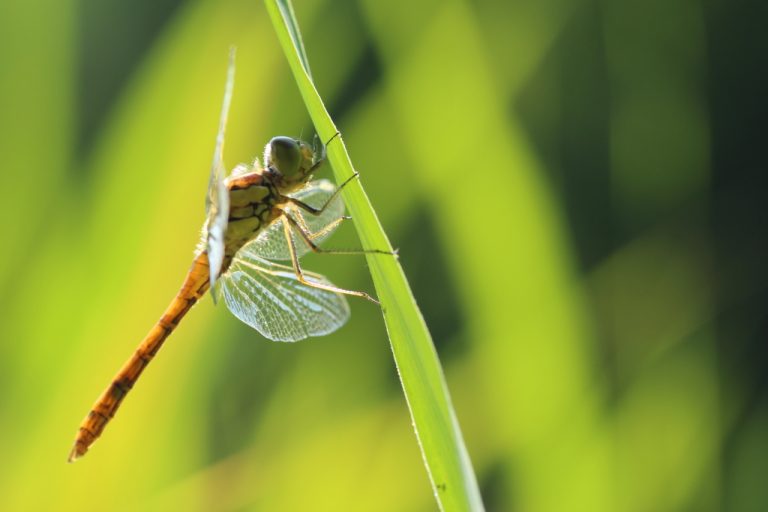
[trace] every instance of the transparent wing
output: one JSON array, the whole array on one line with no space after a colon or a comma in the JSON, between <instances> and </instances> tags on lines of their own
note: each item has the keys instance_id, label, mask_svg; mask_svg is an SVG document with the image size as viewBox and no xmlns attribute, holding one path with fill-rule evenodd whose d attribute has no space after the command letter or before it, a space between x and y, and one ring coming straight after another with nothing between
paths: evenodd
<instances>
[{"instance_id":1,"label":"transparent wing","mask_svg":"<svg viewBox=\"0 0 768 512\"><path fill-rule=\"evenodd\" d=\"M340 294L307 286L299 282L291 267L265 260L250 250L251 243L239 251L229 269L220 279L222 295L228 308L236 317L273 341L296 341L312 336L322 336L335 331L349 319L350 311L346 299ZM328 285L332 285L324 276L304 270L306 280Z\"/></svg>"},{"instance_id":2,"label":"transparent wing","mask_svg":"<svg viewBox=\"0 0 768 512\"><path fill-rule=\"evenodd\" d=\"M213 290L220 272L224 257L224 235L226 231L229 212L229 194L224 181L223 149L225 134L225 129L233 91L235 67L235 50L233 46L230 50L226 85L213 159L208 191L206 198L206 210L208 217L206 228L206 251L208 255L210 270L210 285Z\"/></svg>"},{"instance_id":3,"label":"transparent wing","mask_svg":"<svg viewBox=\"0 0 768 512\"><path fill-rule=\"evenodd\" d=\"M293 218L304 224L309 233L317 234L312 240L316 243L320 243L333 233L344 213L344 203L338 194L320 215L313 215L292 204L288 204L285 208ZM250 252L262 258L273 260L291 260L284 231L281 222L275 222L269 226L253 241L248 244ZM321 208L336 190L336 186L326 179L309 182L304 188L290 196L315 208ZM307 253L310 249L303 239L294 230L293 234L297 255L301 256Z\"/></svg>"}]
</instances>

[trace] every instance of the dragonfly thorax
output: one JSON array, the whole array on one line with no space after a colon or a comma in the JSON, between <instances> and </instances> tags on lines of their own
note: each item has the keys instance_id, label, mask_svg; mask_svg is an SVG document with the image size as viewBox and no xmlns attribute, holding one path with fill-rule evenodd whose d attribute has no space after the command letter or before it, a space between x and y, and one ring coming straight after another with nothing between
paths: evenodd
<instances>
[{"instance_id":1,"label":"dragonfly thorax","mask_svg":"<svg viewBox=\"0 0 768 512\"><path fill-rule=\"evenodd\" d=\"M228 221L224 237L225 255L231 257L246 243L252 239L263 229L273 221L277 213L274 208L282 201L282 197L269 175L263 176L258 173L250 173L228 182L229 200L229 210Z\"/></svg>"}]
</instances>

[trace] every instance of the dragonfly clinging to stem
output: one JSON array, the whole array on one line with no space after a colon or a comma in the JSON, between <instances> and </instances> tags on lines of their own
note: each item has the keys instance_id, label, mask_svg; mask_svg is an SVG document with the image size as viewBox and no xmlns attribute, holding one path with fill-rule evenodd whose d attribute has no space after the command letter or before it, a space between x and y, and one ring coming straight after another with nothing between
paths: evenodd
<instances>
[{"instance_id":1,"label":"dragonfly clinging to stem","mask_svg":"<svg viewBox=\"0 0 768 512\"><path fill-rule=\"evenodd\" d=\"M367 293L337 287L323 276L302 269L298 258L308 252L347 254L371 253L395 254L384 250L329 250L318 247L346 218L339 191L358 175L354 174L337 188L326 180L310 180L325 159L325 147L330 141L315 150L303 141L283 136L273 137L266 146L262 166L257 160L251 166L239 165L225 179L223 160L224 133L234 84L234 49L231 50L225 91L206 201L207 219L193 262L181 288L164 313L98 399L81 424L69 457L70 462L82 457L101 434L138 378L186 313L210 288L215 301L217 291L234 315L269 339L277 341L296 341L312 336L326 335L336 330L346 322L350 314L344 295L356 296L378 303ZM291 265L281 264L279 260L289 261Z\"/></svg>"}]
</instances>

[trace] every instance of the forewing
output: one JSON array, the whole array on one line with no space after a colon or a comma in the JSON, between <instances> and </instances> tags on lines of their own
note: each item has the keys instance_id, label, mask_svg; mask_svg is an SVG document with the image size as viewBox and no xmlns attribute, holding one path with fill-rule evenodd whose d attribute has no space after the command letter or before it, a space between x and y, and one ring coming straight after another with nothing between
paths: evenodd
<instances>
[{"instance_id":1,"label":"forewing","mask_svg":"<svg viewBox=\"0 0 768 512\"><path fill-rule=\"evenodd\" d=\"M332 234L336 227L334 224L344 215L344 203L338 194L321 214L314 215L293 204L288 204L285 208L288 213L299 222L303 222L309 232L320 234L313 239L317 245ZM291 260L283 227L280 222L274 222L263 231L254 241L249 244L252 253L263 258L274 260ZM318 180L310 182L303 188L290 196L304 203L316 208L322 207L335 191L337 187L327 180ZM293 234L296 251L299 257L311 250L304 240L296 233L294 228Z\"/></svg>"},{"instance_id":2,"label":"forewing","mask_svg":"<svg viewBox=\"0 0 768 512\"><path fill-rule=\"evenodd\" d=\"M224 179L223 151L227 118L233 92L235 65L235 50L233 46L230 51L227 79L213 159L206 203L206 210L208 217L206 228L207 235L206 246L210 268L210 284L212 291L221 270L224 257L224 235L226 231L229 212L229 194Z\"/></svg>"},{"instance_id":3,"label":"forewing","mask_svg":"<svg viewBox=\"0 0 768 512\"><path fill-rule=\"evenodd\" d=\"M227 227L229 207L229 195L225 185L221 181L216 192L217 196L216 202L211 205L206 230L207 234L206 247L210 268L210 287L213 290L220 273L224 258L225 248L224 241L224 237Z\"/></svg>"},{"instance_id":4,"label":"forewing","mask_svg":"<svg viewBox=\"0 0 768 512\"><path fill-rule=\"evenodd\" d=\"M335 331L348 321L350 311L346 299L340 294L311 287L299 282L292 268L263 259L249 249L253 242L240 250L228 270L221 278L221 292L227 306L236 317L273 341L296 341L312 336L322 336ZM304 270L305 278L309 281L333 286L324 276Z\"/></svg>"}]
</instances>

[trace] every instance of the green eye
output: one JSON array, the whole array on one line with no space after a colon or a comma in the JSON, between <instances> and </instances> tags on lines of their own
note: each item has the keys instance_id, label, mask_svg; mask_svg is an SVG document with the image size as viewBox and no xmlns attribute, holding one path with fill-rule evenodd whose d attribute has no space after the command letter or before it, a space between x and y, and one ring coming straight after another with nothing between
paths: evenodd
<instances>
[{"instance_id":1,"label":"green eye","mask_svg":"<svg viewBox=\"0 0 768 512\"><path fill-rule=\"evenodd\" d=\"M267 166L275 169L287 178L291 178L299 172L302 161L302 156L299 143L290 137L278 136L271 139L267 146L265 153L265 161Z\"/></svg>"}]
</instances>

